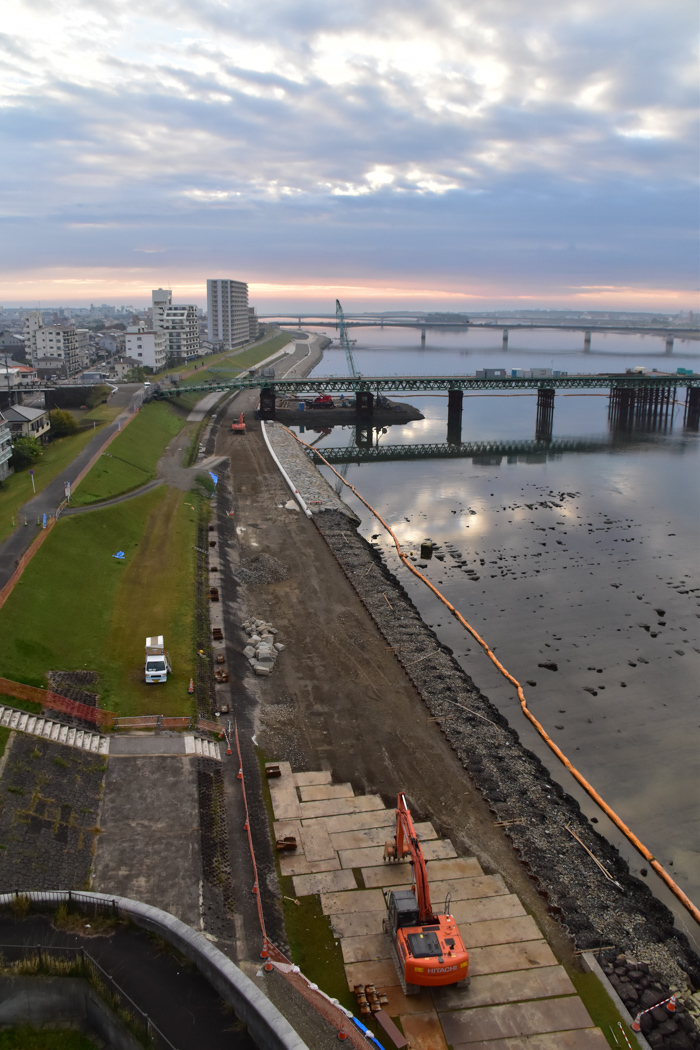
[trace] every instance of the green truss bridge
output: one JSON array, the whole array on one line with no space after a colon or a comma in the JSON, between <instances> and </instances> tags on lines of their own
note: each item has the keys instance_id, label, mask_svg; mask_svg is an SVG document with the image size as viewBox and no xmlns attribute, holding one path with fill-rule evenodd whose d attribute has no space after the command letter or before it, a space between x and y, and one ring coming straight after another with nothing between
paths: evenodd
<instances>
[{"instance_id":1,"label":"green truss bridge","mask_svg":"<svg viewBox=\"0 0 700 1050\"><path fill-rule=\"evenodd\" d=\"M303 449L315 463L321 464L321 456L331 464L345 464L443 458L455 459L460 458L489 459L507 457L517 457L556 458L565 453L586 453L628 451L630 447L656 447L657 443L652 437L646 441L636 436L634 442L609 439L557 439L548 441L526 440L500 441L496 440L453 443L446 443L355 445ZM683 442L677 442L678 451L683 451Z\"/></svg>"},{"instance_id":2,"label":"green truss bridge","mask_svg":"<svg viewBox=\"0 0 700 1050\"><path fill-rule=\"evenodd\" d=\"M390 376L386 377L356 376L330 376L301 379L269 379L247 374L228 379L213 379L202 383L183 386L171 385L152 388L151 398L175 398L179 393L208 392L218 389L231 391L263 387L274 391L276 396L294 398L324 394L356 394L362 392L385 394L395 392L504 391L595 389L653 390L674 387L700 388L700 374L688 375L665 374L639 375L625 374L613 374L553 376L527 378L517 377L478 378L474 376Z\"/></svg>"}]
</instances>

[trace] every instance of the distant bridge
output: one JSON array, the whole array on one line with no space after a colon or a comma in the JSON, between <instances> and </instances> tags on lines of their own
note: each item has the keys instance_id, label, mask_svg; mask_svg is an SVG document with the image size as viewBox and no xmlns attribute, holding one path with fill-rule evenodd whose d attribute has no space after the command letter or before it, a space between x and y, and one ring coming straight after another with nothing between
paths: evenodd
<instances>
[{"instance_id":1,"label":"distant bridge","mask_svg":"<svg viewBox=\"0 0 700 1050\"><path fill-rule=\"evenodd\" d=\"M683 338L700 338L700 328L693 326L682 327L668 324L650 324L598 323L590 321L574 321L566 322L487 320L475 321L457 316L453 319L434 318L412 314L385 316L378 314L354 314L345 312L345 327L381 328L403 328L449 330L498 330L504 332L504 344L507 349L508 332L523 330L546 330L584 332L588 338L584 339L584 346L590 345L590 333L644 334L655 335L672 341L674 337ZM261 320L271 320L282 326L337 328L338 322L334 314L271 314L259 316Z\"/></svg>"}]
</instances>

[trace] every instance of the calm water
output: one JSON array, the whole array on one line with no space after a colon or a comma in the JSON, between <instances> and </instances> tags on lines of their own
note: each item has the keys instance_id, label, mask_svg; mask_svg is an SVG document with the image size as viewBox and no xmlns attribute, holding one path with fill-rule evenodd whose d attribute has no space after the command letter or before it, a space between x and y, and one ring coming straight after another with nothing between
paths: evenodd
<instances>
[{"instance_id":1,"label":"calm water","mask_svg":"<svg viewBox=\"0 0 700 1050\"><path fill-rule=\"evenodd\" d=\"M697 554L700 513L699 437L683 431L681 406L668 433L612 439L607 423L607 396L556 394L553 437L591 439L600 449L549 456L527 455L362 464L344 468L349 479L391 524L405 548L418 554L421 540L430 536L446 559L431 559L425 572L485 638L511 672L524 684L529 706L569 757L668 869L691 898L700 903L699 779L700 585ZM622 371L637 364L668 371L679 364L700 371L700 344L677 341L670 363L660 338L593 334L593 354L582 354L583 333L511 332L509 352L500 350L500 333L430 334L421 349L419 332L354 330L356 366L364 375L471 374L476 368L548 366L572 372ZM435 598L399 562L383 531L346 488L343 496L363 520L362 533L378 544L424 616L485 693L503 710L524 741L624 853L636 873L643 864L549 752L522 716L513 690ZM464 396L463 441L534 438L535 396ZM374 435L379 444L442 442L446 439L446 397L411 397L426 419ZM681 926L698 944L698 928L652 875L654 889L673 909ZM344 353L332 347L314 374L346 374ZM354 443L354 429L338 427L318 443L319 448ZM559 665L556 673L538 666L547 660ZM479 580L470 579L465 570L476 570Z\"/></svg>"}]
</instances>

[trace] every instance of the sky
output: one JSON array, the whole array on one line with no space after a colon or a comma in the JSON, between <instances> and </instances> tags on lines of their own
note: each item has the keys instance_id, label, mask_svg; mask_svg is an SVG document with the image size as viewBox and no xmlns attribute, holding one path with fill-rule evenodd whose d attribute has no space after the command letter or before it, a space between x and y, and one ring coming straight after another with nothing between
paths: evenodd
<instances>
[{"instance_id":1,"label":"sky","mask_svg":"<svg viewBox=\"0 0 700 1050\"><path fill-rule=\"evenodd\" d=\"M698 310L698 7L691 0L343 0L3 0L0 27L0 304L145 302L154 286L172 287L178 300L204 303L207 276L246 280L260 312L298 308L332 310L337 296L346 308L458 310L525 307Z\"/></svg>"}]
</instances>

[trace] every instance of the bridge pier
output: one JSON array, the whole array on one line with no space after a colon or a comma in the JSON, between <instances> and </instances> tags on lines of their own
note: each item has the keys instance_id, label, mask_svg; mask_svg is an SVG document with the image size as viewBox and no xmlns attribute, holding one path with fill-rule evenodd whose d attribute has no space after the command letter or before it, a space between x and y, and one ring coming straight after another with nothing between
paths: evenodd
<instances>
[{"instance_id":1,"label":"bridge pier","mask_svg":"<svg viewBox=\"0 0 700 1050\"><path fill-rule=\"evenodd\" d=\"M672 334L668 333L666 337L665 344L665 353L670 356L673 352L674 344L674 338Z\"/></svg>"},{"instance_id":2,"label":"bridge pier","mask_svg":"<svg viewBox=\"0 0 700 1050\"><path fill-rule=\"evenodd\" d=\"M502 351L508 351L509 333L508 329L504 329L502 335Z\"/></svg>"},{"instance_id":3,"label":"bridge pier","mask_svg":"<svg viewBox=\"0 0 700 1050\"><path fill-rule=\"evenodd\" d=\"M699 431L700 427L700 387L688 387L686 394L686 401L684 415L684 426L689 430Z\"/></svg>"},{"instance_id":4,"label":"bridge pier","mask_svg":"<svg viewBox=\"0 0 700 1050\"><path fill-rule=\"evenodd\" d=\"M550 442L552 438L555 390L551 388L538 388L535 436L536 441Z\"/></svg>"},{"instance_id":5,"label":"bridge pier","mask_svg":"<svg viewBox=\"0 0 700 1050\"><path fill-rule=\"evenodd\" d=\"M424 327L421 331L421 346L425 347L426 335L426 330Z\"/></svg>"},{"instance_id":6,"label":"bridge pier","mask_svg":"<svg viewBox=\"0 0 700 1050\"><path fill-rule=\"evenodd\" d=\"M276 401L274 388L268 387L262 387L260 394L260 420L275 420Z\"/></svg>"},{"instance_id":7,"label":"bridge pier","mask_svg":"<svg viewBox=\"0 0 700 1050\"><path fill-rule=\"evenodd\" d=\"M374 410L374 396L372 392L367 390L359 390L356 395L356 410L358 418L370 420L373 418Z\"/></svg>"},{"instance_id":8,"label":"bridge pier","mask_svg":"<svg viewBox=\"0 0 700 1050\"><path fill-rule=\"evenodd\" d=\"M590 353L591 349L591 331L584 331L584 353Z\"/></svg>"},{"instance_id":9,"label":"bridge pier","mask_svg":"<svg viewBox=\"0 0 700 1050\"><path fill-rule=\"evenodd\" d=\"M447 440L448 444L457 445L461 443L462 431L463 390L451 389L448 392Z\"/></svg>"},{"instance_id":10,"label":"bridge pier","mask_svg":"<svg viewBox=\"0 0 700 1050\"><path fill-rule=\"evenodd\" d=\"M673 420L673 410L676 394L676 386L656 386L649 388L612 387L609 404L609 425L612 430L627 430L638 429L656 432L663 432L671 428ZM688 413L688 399L686 403L686 413Z\"/></svg>"},{"instance_id":11,"label":"bridge pier","mask_svg":"<svg viewBox=\"0 0 700 1050\"><path fill-rule=\"evenodd\" d=\"M355 440L356 447L362 449L371 449L373 446L373 438L374 430L371 425L356 423Z\"/></svg>"}]
</instances>

